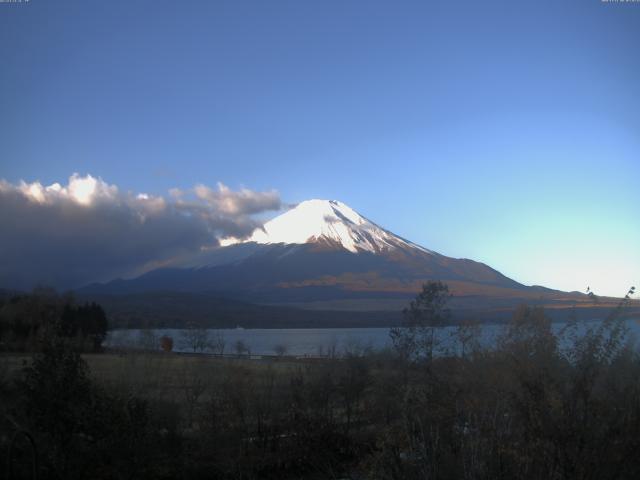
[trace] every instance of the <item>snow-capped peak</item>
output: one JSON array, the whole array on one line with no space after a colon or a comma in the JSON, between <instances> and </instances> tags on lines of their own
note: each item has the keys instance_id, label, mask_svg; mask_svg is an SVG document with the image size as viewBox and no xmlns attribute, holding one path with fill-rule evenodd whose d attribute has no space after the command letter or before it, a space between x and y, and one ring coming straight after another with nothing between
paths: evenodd
<instances>
[{"instance_id":1,"label":"snow-capped peak","mask_svg":"<svg viewBox=\"0 0 640 480\"><path fill-rule=\"evenodd\" d=\"M337 244L354 253L362 251L378 253L397 249L410 248L416 248L424 252L432 252L403 239L385 230L359 214L344 203L334 200L322 200L314 199L302 202L295 207L266 223L262 229L258 229L246 242L254 242L262 244L274 244L278 243L293 244L300 244L327 241L333 244Z\"/></svg>"}]
</instances>

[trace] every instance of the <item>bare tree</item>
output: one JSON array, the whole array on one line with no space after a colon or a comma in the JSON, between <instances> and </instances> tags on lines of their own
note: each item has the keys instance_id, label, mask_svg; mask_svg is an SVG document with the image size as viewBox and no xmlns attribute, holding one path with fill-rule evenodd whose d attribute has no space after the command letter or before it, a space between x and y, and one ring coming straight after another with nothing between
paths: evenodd
<instances>
[{"instance_id":1,"label":"bare tree","mask_svg":"<svg viewBox=\"0 0 640 480\"><path fill-rule=\"evenodd\" d=\"M468 320L460 323L452 334L460 345L460 349L459 351L462 358L466 358L470 353L477 352L480 348L480 338L482 333L482 329L479 323L472 320Z\"/></svg>"},{"instance_id":2,"label":"bare tree","mask_svg":"<svg viewBox=\"0 0 640 480\"><path fill-rule=\"evenodd\" d=\"M159 342L158 337L154 329L144 329L139 332L137 340L137 345L141 348L145 350L157 350L159 347Z\"/></svg>"},{"instance_id":3,"label":"bare tree","mask_svg":"<svg viewBox=\"0 0 640 480\"><path fill-rule=\"evenodd\" d=\"M250 350L247 344L242 340L237 340L234 347L236 352L238 356L240 356L245 354L250 355Z\"/></svg>"},{"instance_id":4,"label":"bare tree","mask_svg":"<svg viewBox=\"0 0 640 480\"><path fill-rule=\"evenodd\" d=\"M373 351L373 347L370 342L367 343L357 338L352 337L347 339L344 343L343 352L342 352L345 357L361 357L365 356L369 354Z\"/></svg>"},{"instance_id":5,"label":"bare tree","mask_svg":"<svg viewBox=\"0 0 640 480\"><path fill-rule=\"evenodd\" d=\"M183 330L181 334L183 348L191 349L194 353L205 351L210 345L209 331L207 329L198 327L193 324L189 324L186 329Z\"/></svg>"},{"instance_id":6,"label":"bare tree","mask_svg":"<svg viewBox=\"0 0 640 480\"><path fill-rule=\"evenodd\" d=\"M214 354L223 355L226 346L226 342L223 334L220 330L216 330L213 334L210 335L210 340L209 347Z\"/></svg>"},{"instance_id":7,"label":"bare tree","mask_svg":"<svg viewBox=\"0 0 640 480\"><path fill-rule=\"evenodd\" d=\"M286 355L288 350L285 344L279 344L274 347L274 352L280 357L282 357Z\"/></svg>"},{"instance_id":8,"label":"bare tree","mask_svg":"<svg viewBox=\"0 0 640 480\"><path fill-rule=\"evenodd\" d=\"M429 281L423 285L422 290L403 312L404 321L402 326L391 329L390 336L397 352L406 360L414 361L420 358L424 358L430 362L438 345L438 340L436 336L436 330L449 322L451 314L446 305L451 296L447 285L440 282Z\"/></svg>"}]
</instances>

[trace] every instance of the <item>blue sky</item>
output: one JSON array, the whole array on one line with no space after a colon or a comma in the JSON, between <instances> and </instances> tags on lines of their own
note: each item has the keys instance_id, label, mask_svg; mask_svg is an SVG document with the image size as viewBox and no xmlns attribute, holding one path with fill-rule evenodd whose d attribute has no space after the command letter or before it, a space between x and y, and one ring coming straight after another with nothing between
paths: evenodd
<instances>
[{"instance_id":1,"label":"blue sky","mask_svg":"<svg viewBox=\"0 0 640 480\"><path fill-rule=\"evenodd\" d=\"M0 4L0 177L14 184L20 180L64 183L73 172L98 176L125 191L165 195L170 188L222 182L234 189L277 190L285 203L317 198L338 198L386 228L445 255L478 259L522 282L570 290L593 289L604 294L621 295L640 279L640 4L603 3L598 0L507 2L404 2L346 1L300 2L53 1L35 0L20 4Z\"/></svg>"}]
</instances>

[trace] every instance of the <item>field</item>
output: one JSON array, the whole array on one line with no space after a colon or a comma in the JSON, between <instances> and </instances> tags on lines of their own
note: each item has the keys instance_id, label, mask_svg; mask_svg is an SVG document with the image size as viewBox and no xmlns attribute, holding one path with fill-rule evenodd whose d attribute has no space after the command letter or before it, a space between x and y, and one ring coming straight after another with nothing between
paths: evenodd
<instances>
[{"instance_id":1,"label":"field","mask_svg":"<svg viewBox=\"0 0 640 480\"><path fill-rule=\"evenodd\" d=\"M202 394L198 395L197 404L210 400L212 393L224 388L226 379L230 377L250 377L289 376L300 370L309 369L311 364L319 362L306 360L295 360L291 358L270 358L252 359L245 357L234 358L230 356L222 357L198 354L153 353L149 352L132 351L125 353L83 353L82 358L88 366L92 380L106 389L125 392L133 392L143 398L172 402L184 406L191 391L201 390ZM31 363L32 356L20 354L2 354L0 358L0 370L9 378L20 376L22 368ZM324 360L328 362L340 362L337 360Z\"/></svg>"}]
</instances>

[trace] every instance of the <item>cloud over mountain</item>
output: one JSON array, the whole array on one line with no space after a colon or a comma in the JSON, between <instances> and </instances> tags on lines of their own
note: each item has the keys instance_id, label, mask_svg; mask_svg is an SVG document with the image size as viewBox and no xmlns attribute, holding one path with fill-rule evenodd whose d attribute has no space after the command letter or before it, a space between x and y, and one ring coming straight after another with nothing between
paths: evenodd
<instances>
[{"instance_id":1,"label":"cloud over mountain","mask_svg":"<svg viewBox=\"0 0 640 480\"><path fill-rule=\"evenodd\" d=\"M256 192L245 188L235 192L222 184L215 190L201 184L188 191L173 189L169 197L125 192L99 178L73 174L65 186L55 183L46 187L39 182L13 184L0 179L0 287L27 288L39 283L63 287L77 286L88 282L141 272L180 256L218 245L218 238L230 236L244 239L262 224L251 215L281 208L278 192Z\"/></svg>"}]
</instances>

